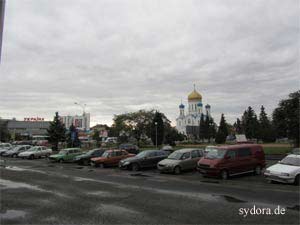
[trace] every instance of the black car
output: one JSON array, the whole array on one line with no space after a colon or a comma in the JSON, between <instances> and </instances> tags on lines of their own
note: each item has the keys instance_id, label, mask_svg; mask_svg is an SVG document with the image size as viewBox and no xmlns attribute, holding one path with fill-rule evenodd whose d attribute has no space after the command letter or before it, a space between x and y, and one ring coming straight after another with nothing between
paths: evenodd
<instances>
[{"instance_id":1,"label":"black car","mask_svg":"<svg viewBox=\"0 0 300 225\"><path fill-rule=\"evenodd\" d=\"M156 167L157 163L162 160L166 158L167 158L168 154L167 152L160 150L145 150L136 155L136 156L124 159L119 162L119 168L126 169L130 169L134 171L137 171L141 169L142 168L147 168Z\"/></svg>"},{"instance_id":2,"label":"black car","mask_svg":"<svg viewBox=\"0 0 300 225\"><path fill-rule=\"evenodd\" d=\"M138 146L128 143L126 144L121 144L119 147L119 149L126 150L128 153L137 154L139 153L139 149Z\"/></svg>"},{"instance_id":3,"label":"black car","mask_svg":"<svg viewBox=\"0 0 300 225\"><path fill-rule=\"evenodd\" d=\"M94 149L92 150L91 150L83 154L79 155L75 157L74 162L76 162L80 164L87 165L91 164L90 163L90 159L94 157L98 157L102 156L102 154L108 149Z\"/></svg>"}]
</instances>

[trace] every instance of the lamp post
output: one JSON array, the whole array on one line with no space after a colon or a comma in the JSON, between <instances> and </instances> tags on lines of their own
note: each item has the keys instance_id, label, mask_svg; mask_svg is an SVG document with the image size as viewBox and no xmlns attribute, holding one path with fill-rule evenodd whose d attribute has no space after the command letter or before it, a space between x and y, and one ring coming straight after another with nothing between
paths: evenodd
<instances>
[{"instance_id":1,"label":"lamp post","mask_svg":"<svg viewBox=\"0 0 300 225\"><path fill-rule=\"evenodd\" d=\"M158 149L157 140L157 122L155 122L156 132L156 149Z\"/></svg>"}]
</instances>

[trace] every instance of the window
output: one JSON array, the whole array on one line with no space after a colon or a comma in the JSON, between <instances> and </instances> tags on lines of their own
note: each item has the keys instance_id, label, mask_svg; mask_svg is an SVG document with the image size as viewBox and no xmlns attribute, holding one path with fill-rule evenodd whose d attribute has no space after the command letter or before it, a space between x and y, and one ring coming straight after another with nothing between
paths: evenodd
<instances>
[{"instance_id":1,"label":"window","mask_svg":"<svg viewBox=\"0 0 300 225\"><path fill-rule=\"evenodd\" d=\"M148 155L148 157L153 157L157 156L157 153L155 152L150 152Z\"/></svg>"},{"instance_id":2,"label":"window","mask_svg":"<svg viewBox=\"0 0 300 225\"><path fill-rule=\"evenodd\" d=\"M187 152L183 154L181 158L183 160L190 158L191 153L189 152Z\"/></svg>"},{"instance_id":3,"label":"window","mask_svg":"<svg viewBox=\"0 0 300 225\"><path fill-rule=\"evenodd\" d=\"M236 156L236 151L235 151L232 150L228 151L226 156L230 158L230 159L234 159Z\"/></svg>"},{"instance_id":4,"label":"window","mask_svg":"<svg viewBox=\"0 0 300 225\"><path fill-rule=\"evenodd\" d=\"M243 149L239 149L238 152L238 156L241 157L246 157L251 156L251 152L250 148L241 148Z\"/></svg>"},{"instance_id":5,"label":"window","mask_svg":"<svg viewBox=\"0 0 300 225\"><path fill-rule=\"evenodd\" d=\"M199 153L198 150L195 150L191 152L191 157L193 158L195 158L199 157Z\"/></svg>"},{"instance_id":6,"label":"window","mask_svg":"<svg viewBox=\"0 0 300 225\"><path fill-rule=\"evenodd\" d=\"M116 156L116 152L112 152L108 155L111 157L115 157Z\"/></svg>"},{"instance_id":7,"label":"window","mask_svg":"<svg viewBox=\"0 0 300 225\"><path fill-rule=\"evenodd\" d=\"M198 150L198 153L201 158L203 155L203 151L202 150Z\"/></svg>"},{"instance_id":8,"label":"window","mask_svg":"<svg viewBox=\"0 0 300 225\"><path fill-rule=\"evenodd\" d=\"M122 155L122 151L116 151L116 156L121 156Z\"/></svg>"}]
</instances>

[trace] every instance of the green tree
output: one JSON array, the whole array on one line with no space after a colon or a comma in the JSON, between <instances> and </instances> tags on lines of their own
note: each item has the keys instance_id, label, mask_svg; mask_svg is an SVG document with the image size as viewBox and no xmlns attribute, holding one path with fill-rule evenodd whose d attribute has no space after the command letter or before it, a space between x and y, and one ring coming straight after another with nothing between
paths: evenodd
<instances>
[{"instance_id":1,"label":"green tree","mask_svg":"<svg viewBox=\"0 0 300 225\"><path fill-rule=\"evenodd\" d=\"M209 117L209 121L208 136L208 141L210 144L211 140L212 139L216 137L216 131L217 133L216 126L216 125L213 118L211 117Z\"/></svg>"},{"instance_id":2,"label":"green tree","mask_svg":"<svg viewBox=\"0 0 300 225\"><path fill-rule=\"evenodd\" d=\"M206 132L205 127L206 129L205 124L204 114L202 113L200 118L199 131L199 140L203 141L205 137Z\"/></svg>"},{"instance_id":3,"label":"green tree","mask_svg":"<svg viewBox=\"0 0 300 225\"><path fill-rule=\"evenodd\" d=\"M58 143L60 142L64 142L66 138L66 129L63 123L61 121L58 112L56 112L53 121L51 122L50 123L49 129L47 129L48 136L48 140L52 145L54 150L57 150L58 148Z\"/></svg>"},{"instance_id":4,"label":"green tree","mask_svg":"<svg viewBox=\"0 0 300 225\"><path fill-rule=\"evenodd\" d=\"M72 123L67 133L67 139L66 137L67 142L67 146L70 147L80 147L81 143L78 137L78 131L74 125Z\"/></svg>"},{"instance_id":5,"label":"green tree","mask_svg":"<svg viewBox=\"0 0 300 225\"><path fill-rule=\"evenodd\" d=\"M226 139L226 138L228 135L228 129L224 115L223 113L221 116L221 118L218 130L216 136L215 142L219 144L225 143Z\"/></svg>"},{"instance_id":6,"label":"green tree","mask_svg":"<svg viewBox=\"0 0 300 225\"><path fill-rule=\"evenodd\" d=\"M247 138L249 139L258 138L259 132L259 125L257 117L254 110L249 106L247 110L244 113L242 117L242 127L244 131Z\"/></svg>"},{"instance_id":7,"label":"green tree","mask_svg":"<svg viewBox=\"0 0 300 225\"><path fill-rule=\"evenodd\" d=\"M1 120L1 117L0 119L0 142L7 142L9 141L11 137L7 127L8 121L9 120Z\"/></svg>"},{"instance_id":8,"label":"green tree","mask_svg":"<svg viewBox=\"0 0 300 225\"><path fill-rule=\"evenodd\" d=\"M299 112L300 90L297 91L290 94L289 93L289 98L281 101L280 102L278 106L273 112L273 123L277 133L277 137L288 137L288 138L293 140L294 141L294 145L295 147L299 147Z\"/></svg>"},{"instance_id":9,"label":"green tree","mask_svg":"<svg viewBox=\"0 0 300 225\"><path fill-rule=\"evenodd\" d=\"M153 119L151 126L151 139L153 143L153 144L158 146L162 144L164 139L164 124L162 114L160 112L156 111L156 112Z\"/></svg>"},{"instance_id":10,"label":"green tree","mask_svg":"<svg viewBox=\"0 0 300 225\"><path fill-rule=\"evenodd\" d=\"M269 119L265 111L265 110L264 106L261 106L261 109L259 117L259 139L260 139L264 142L274 142L275 140L276 139L274 130L270 120Z\"/></svg>"},{"instance_id":11,"label":"green tree","mask_svg":"<svg viewBox=\"0 0 300 225\"><path fill-rule=\"evenodd\" d=\"M242 126L241 121L238 117L237 119L233 126L234 126L235 132L237 134L243 134L244 132Z\"/></svg>"},{"instance_id":12,"label":"green tree","mask_svg":"<svg viewBox=\"0 0 300 225\"><path fill-rule=\"evenodd\" d=\"M173 146L177 145L175 143L175 141L183 141L185 136L177 131L177 129L173 127L172 127L166 131L166 133L164 143L169 145Z\"/></svg>"}]
</instances>

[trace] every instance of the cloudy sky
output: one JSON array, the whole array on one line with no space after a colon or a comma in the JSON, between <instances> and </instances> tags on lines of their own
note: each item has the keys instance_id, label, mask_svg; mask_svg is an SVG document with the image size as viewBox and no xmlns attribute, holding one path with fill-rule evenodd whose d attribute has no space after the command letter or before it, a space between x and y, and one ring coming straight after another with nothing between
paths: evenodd
<instances>
[{"instance_id":1,"label":"cloudy sky","mask_svg":"<svg viewBox=\"0 0 300 225\"><path fill-rule=\"evenodd\" d=\"M198 91L202 94L204 104L210 103L215 120L219 122L220 114L224 113L228 122L233 122L250 104L258 112L260 105L264 105L269 114L275 108L279 100L286 97L289 93L299 89L299 0L187 0L72 0L7 0L6 8L2 58L0 69L0 117L22 119L29 116L39 116L51 120L55 111L59 111L61 115L81 113L81 108L73 103L78 102L87 104L86 111L90 112L92 125L98 123L112 124L113 115L143 109L157 109L166 114L169 119L175 121L181 100L186 104L188 95L193 89L194 82Z\"/></svg>"}]
</instances>

